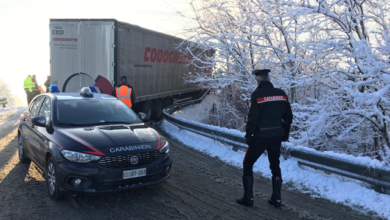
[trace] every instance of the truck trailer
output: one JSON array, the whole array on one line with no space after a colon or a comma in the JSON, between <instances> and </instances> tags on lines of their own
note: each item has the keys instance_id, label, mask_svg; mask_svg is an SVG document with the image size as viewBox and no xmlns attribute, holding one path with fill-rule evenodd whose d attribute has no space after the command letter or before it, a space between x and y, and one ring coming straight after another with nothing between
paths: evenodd
<instances>
[{"instance_id":1,"label":"truck trailer","mask_svg":"<svg viewBox=\"0 0 390 220\"><path fill-rule=\"evenodd\" d=\"M138 26L112 19L50 19L50 66L51 84L59 87L62 92L79 92L82 87L93 85L99 89L101 93L111 94L116 86L120 85L120 77L126 76L135 93L135 105L133 109L137 112L143 112L147 115L147 119L159 119L163 108L173 104L174 99L190 97L198 95L201 91L195 84L185 82L183 78L190 72L194 70L194 65L190 65L193 57L184 51L177 48L184 41L179 38L143 28Z\"/></svg>"}]
</instances>

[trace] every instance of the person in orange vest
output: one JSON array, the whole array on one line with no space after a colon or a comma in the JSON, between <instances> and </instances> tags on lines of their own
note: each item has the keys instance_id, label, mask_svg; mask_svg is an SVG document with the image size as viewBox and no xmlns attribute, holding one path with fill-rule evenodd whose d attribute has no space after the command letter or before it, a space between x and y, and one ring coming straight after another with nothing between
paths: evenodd
<instances>
[{"instance_id":1,"label":"person in orange vest","mask_svg":"<svg viewBox=\"0 0 390 220\"><path fill-rule=\"evenodd\" d=\"M40 91L40 95L41 94L45 93L44 88L43 90L42 85L39 85L38 87Z\"/></svg>"},{"instance_id":2,"label":"person in orange vest","mask_svg":"<svg viewBox=\"0 0 390 220\"><path fill-rule=\"evenodd\" d=\"M135 97L133 88L127 82L127 78L126 76L122 76L121 79L121 84L118 88L117 86L112 93L112 95L116 97L123 102L129 107L132 108L135 104Z\"/></svg>"}]
</instances>

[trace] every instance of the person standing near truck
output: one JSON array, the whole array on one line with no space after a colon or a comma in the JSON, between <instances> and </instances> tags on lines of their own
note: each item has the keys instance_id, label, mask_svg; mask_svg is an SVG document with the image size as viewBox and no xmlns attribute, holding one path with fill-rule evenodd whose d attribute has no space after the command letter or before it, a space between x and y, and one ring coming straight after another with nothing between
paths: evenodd
<instances>
[{"instance_id":1,"label":"person standing near truck","mask_svg":"<svg viewBox=\"0 0 390 220\"><path fill-rule=\"evenodd\" d=\"M290 104L287 95L283 90L275 88L270 81L268 74L271 70L265 69L263 70L254 70L252 73L256 78L258 86L251 96L251 102L246 129L246 133L245 137L248 148L243 161L243 177L244 195L242 199L237 199L237 203L248 206L253 206L253 165L266 149L267 150L272 174L272 178L273 192L271 197L268 202L277 208L281 208L281 195L282 179L279 159L281 146L282 141L287 141L289 136L289 132L293 117Z\"/></svg>"},{"instance_id":2,"label":"person standing near truck","mask_svg":"<svg viewBox=\"0 0 390 220\"><path fill-rule=\"evenodd\" d=\"M51 85L50 84L50 76L47 76L47 79L44 84L46 89L46 93L48 93Z\"/></svg>"},{"instance_id":3,"label":"person standing near truck","mask_svg":"<svg viewBox=\"0 0 390 220\"><path fill-rule=\"evenodd\" d=\"M24 81L24 89L26 93L27 99L27 101L28 105L29 105L34 96L35 86L32 80L31 75L28 75Z\"/></svg>"},{"instance_id":4,"label":"person standing near truck","mask_svg":"<svg viewBox=\"0 0 390 220\"><path fill-rule=\"evenodd\" d=\"M121 79L121 85L115 88L113 92L112 91L112 95L116 97L123 102L130 108L132 108L135 104L135 97L133 87L128 84L126 76L122 76Z\"/></svg>"},{"instance_id":5,"label":"person standing near truck","mask_svg":"<svg viewBox=\"0 0 390 220\"><path fill-rule=\"evenodd\" d=\"M40 92L38 84L36 79L36 75L33 75L32 77L32 81L34 84L33 92L33 96L32 100L33 99L38 95L40 94Z\"/></svg>"}]
</instances>

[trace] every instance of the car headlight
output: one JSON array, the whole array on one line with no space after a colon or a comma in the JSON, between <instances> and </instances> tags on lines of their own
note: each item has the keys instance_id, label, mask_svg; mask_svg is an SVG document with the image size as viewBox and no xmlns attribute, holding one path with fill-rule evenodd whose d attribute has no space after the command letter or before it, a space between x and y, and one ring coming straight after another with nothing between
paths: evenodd
<instances>
[{"instance_id":1,"label":"car headlight","mask_svg":"<svg viewBox=\"0 0 390 220\"><path fill-rule=\"evenodd\" d=\"M160 150L159 149L160 153L165 153L165 154L169 153L170 147L168 142L166 142L166 143Z\"/></svg>"},{"instance_id":2,"label":"car headlight","mask_svg":"<svg viewBox=\"0 0 390 220\"><path fill-rule=\"evenodd\" d=\"M160 153L168 154L166 153L168 153L170 149L169 142L162 136L160 136L160 139L158 148Z\"/></svg>"},{"instance_id":3,"label":"car headlight","mask_svg":"<svg viewBox=\"0 0 390 220\"><path fill-rule=\"evenodd\" d=\"M96 161L100 159L102 157L100 156L99 156L88 154L77 152L66 150L62 150L61 153L66 159L72 162L83 163L87 163L92 161Z\"/></svg>"}]
</instances>

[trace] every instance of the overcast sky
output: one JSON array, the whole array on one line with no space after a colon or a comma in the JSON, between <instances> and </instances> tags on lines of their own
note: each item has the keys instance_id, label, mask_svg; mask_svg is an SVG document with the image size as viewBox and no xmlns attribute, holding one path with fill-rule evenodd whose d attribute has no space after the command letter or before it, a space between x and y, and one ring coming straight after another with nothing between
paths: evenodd
<instances>
[{"instance_id":1,"label":"overcast sky","mask_svg":"<svg viewBox=\"0 0 390 220\"><path fill-rule=\"evenodd\" d=\"M11 85L13 92L24 100L26 100L23 88L23 81L28 74L37 75L38 83L42 84L50 73L49 64L49 18L112 18L129 23L157 31L177 36L181 33L185 24L189 21L175 12L177 10L186 15L191 16L191 11L187 3L190 0L81 0L0 0L0 79Z\"/></svg>"}]
</instances>

